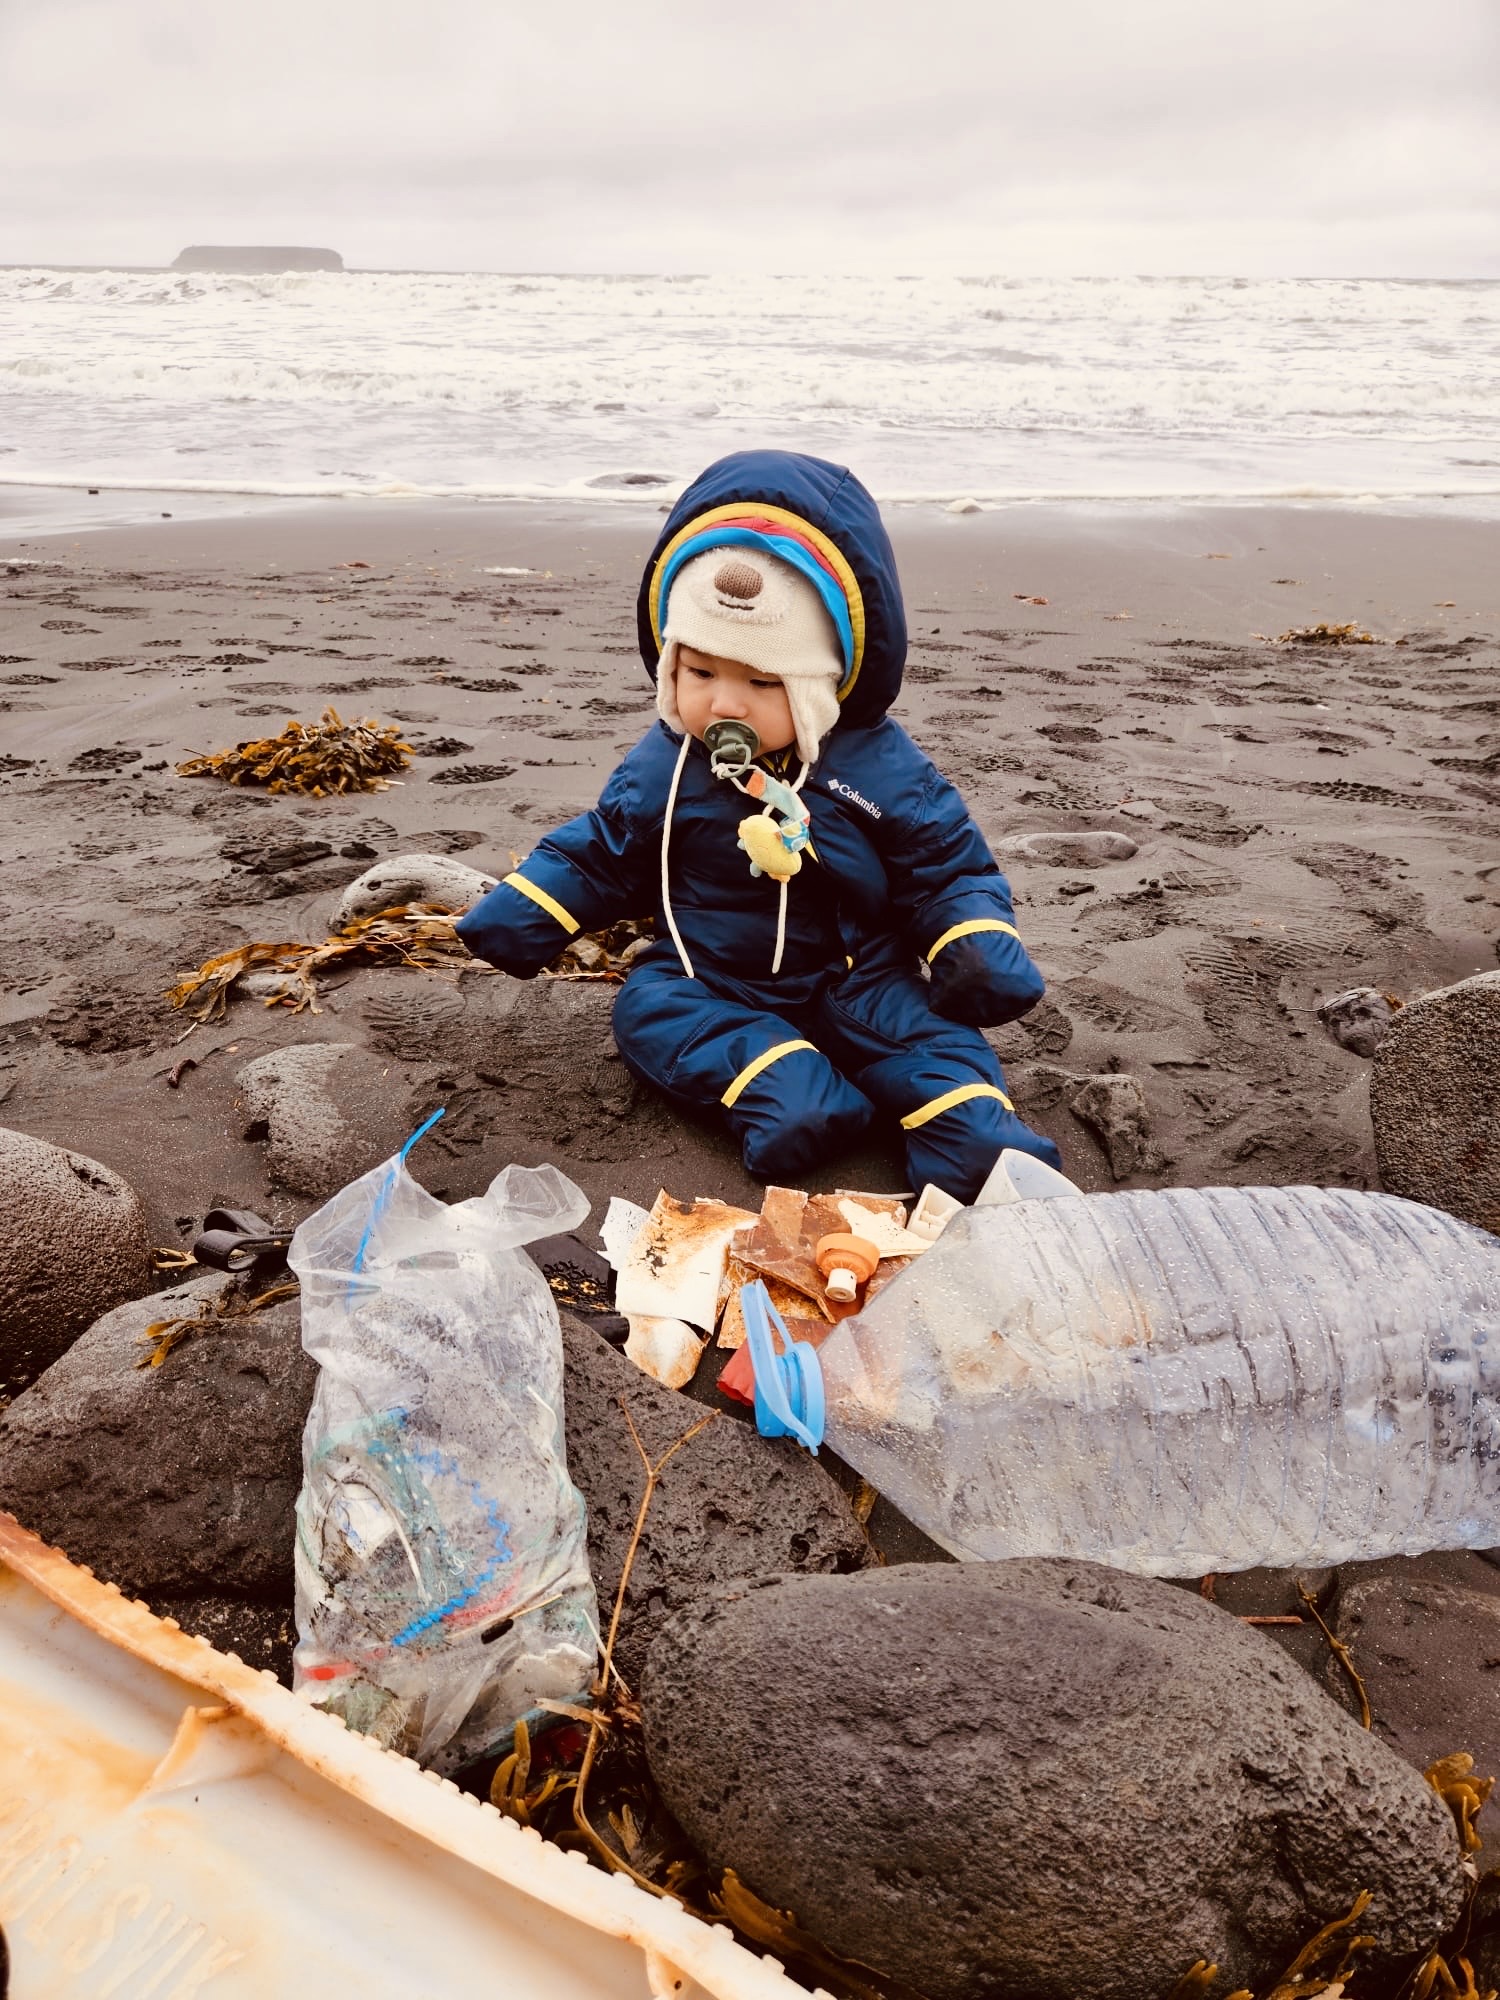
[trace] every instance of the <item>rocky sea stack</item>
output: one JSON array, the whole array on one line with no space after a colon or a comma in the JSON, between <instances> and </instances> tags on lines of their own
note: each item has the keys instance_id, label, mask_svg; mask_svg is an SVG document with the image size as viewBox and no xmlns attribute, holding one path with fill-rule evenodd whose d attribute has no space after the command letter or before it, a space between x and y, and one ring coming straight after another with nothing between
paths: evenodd
<instances>
[{"instance_id":1,"label":"rocky sea stack","mask_svg":"<svg viewBox=\"0 0 1500 2000\"><path fill-rule=\"evenodd\" d=\"M308 271L343 271L344 263L338 252L322 247L239 245L192 245L180 252L170 268L175 271L247 274L267 274Z\"/></svg>"}]
</instances>

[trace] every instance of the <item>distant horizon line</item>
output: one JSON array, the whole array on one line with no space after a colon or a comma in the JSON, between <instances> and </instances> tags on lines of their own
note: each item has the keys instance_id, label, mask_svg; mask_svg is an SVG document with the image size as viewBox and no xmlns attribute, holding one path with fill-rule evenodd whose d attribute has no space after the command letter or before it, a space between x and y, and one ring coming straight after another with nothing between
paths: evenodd
<instances>
[{"instance_id":1,"label":"distant horizon line","mask_svg":"<svg viewBox=\"0 0 1500 2000\"><path fill-rule=\"evenodd\" d=\"M708 270L557 270L544 268L363 266L344 264L341 270L287 268L280 271L177 270L174 264L65 263L34 260L0 261L0 272L35 270L85 274L162 275L230 277L387 275L392 276L492 276L514 278L645 280L700 282L734 275L805 281L808 277L865 278L873 282L913 283L941 279L1000 279L1096 283L1125 282L1154 283L1223 282L1246 284L1271 283L1386 283L1418 285L1500 284L1500 274L1417 275L1375 271L1352 273L1293 271L1271 274L1230 271L1180 272L1018 272L982 269L873 273L855 268L736 272ZM236 244L211 247L240 250L263 248L324 248L328 246Z\"/></svg>"}]
</instances>

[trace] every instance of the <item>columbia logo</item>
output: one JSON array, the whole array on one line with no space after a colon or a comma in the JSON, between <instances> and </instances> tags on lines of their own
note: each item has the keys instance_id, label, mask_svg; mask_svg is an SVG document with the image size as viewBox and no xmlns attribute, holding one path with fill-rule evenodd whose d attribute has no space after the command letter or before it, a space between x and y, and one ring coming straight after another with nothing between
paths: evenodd
<instances>
[{"instance_id":1,"label":"columbia logo","mask_svg":"<svg viewBox=\"0 0 1500 2000\"><path fill-rule=\"evenodd\" d=\"M836 793L862 808L877 820L883 816L879 808L852 787L830 776L826 781L829 790Z\"/></svg>"}]
</instances>

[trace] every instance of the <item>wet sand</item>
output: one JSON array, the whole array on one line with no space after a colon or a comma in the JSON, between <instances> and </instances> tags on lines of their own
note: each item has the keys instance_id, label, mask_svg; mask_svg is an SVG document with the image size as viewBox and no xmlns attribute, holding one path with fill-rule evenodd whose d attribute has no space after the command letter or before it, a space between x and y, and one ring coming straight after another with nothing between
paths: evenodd
<instances>
[{"instance_id":1,"label":"wet sand","mask_svg":"<svg viewBox=\"0 0 1500 2000\"><path fill-rule=\"evenodd\" d=\"M315 1018L239 1001L226 1022L191 1032L162 996L180 971L250 938L321 939L342 884L380 856L433 848L502 874L552 825L584 807L653 713L634 638L634 588L660 519L647 505L594 516L529 508L334 503L180 518L164 520L40 531L38 506L0 537L0 830L12 934L0 965L0 1121L96 1156L125 1174L149 1205L157 1243L180 1243L221 1202L292 1220L311 1205L267 1186L263 1146L247 1135L232 1076L250 1056L300 1040L363 1041L395 1004L428 1061L423 1089L465 1100L468 1135L423 1177L457 1196L512 1160L556 1159L592 1196L749 1192L728 1147L658 1116L612 1120L607 1138L549 1114L547 1077L519 1091L443 1070L443 987L415 971L354 973ZM1086 1188L1116 1186L1098 1140L1064 1107L1052 1072L1128 1071L1143 1087L1157 1152L1126 1184L1307 1181L1376 1186L1364 1061L1328 1042L1313 1016L1319 998L1358 984L1406 997L1495 965L1500 928L1500 570L1491 523L1308 507L1179 511L1031 508L957 517L900 509L891 516L914 636L898 717L962 788L989 838L1096 827L1129 834L1139 853L1098 870L1010 865L1024 937L1050 983L1043 1010L998 1038L1019 1107L1060 1142L1068 1171ZM313 716L325 705L400 722L420 753L400 788L341 801L272 800L173 772L176 761ZM1385 643L1323 651L1274 644L1278 633L1319 621L1356 621ZM900 1186L895 1153L831 1166L829 1180ZM186 1053L199 1061L171 1091L166 1073Z\"/></svg>"}]
</instances>

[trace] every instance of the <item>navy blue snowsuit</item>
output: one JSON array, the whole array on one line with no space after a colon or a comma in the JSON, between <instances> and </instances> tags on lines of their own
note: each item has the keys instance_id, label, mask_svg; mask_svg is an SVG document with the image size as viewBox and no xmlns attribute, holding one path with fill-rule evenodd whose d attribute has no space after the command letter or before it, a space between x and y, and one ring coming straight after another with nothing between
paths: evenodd
<instances>
[{"instance_id":1,"label":"navy blue snowsuit","mask_svg":"<svg viewBox=\"0 0 1500 2000\"><path fill-rule=\"evenodd\" d=\"M720 1106L756 1179L786 1183L858 1139L878 1117L901 1125L912 1188L931 1181L962 1200L972 1199L1005 1145L1059 1165L1057 1149L1015 1115L998 1060L979 1030L1024 1015L1045 990L1016 930L1009 888L959 794L886 711L899 690L908 641L894 557L873 499L846 469L797 454L747 451L714 463L684 494L669 517L645 573L638 606L642 656L653 677L660 651L664 596L680 563L710 546L755 546L797 564L836 605L846 661L839 720L801 789L810 810L811 844L788 888L781 965L773 977L780 892L775 880L753 877L736 835L748 801L711 771L706 750L656 723L611 775L597 805L548 836L457 924L470 951L513 975L530 978L576 934L651 911L665 933L664 884L684 953L664 935L637 964L616 999L612 1026L622 1057L634 1074L689 1108ZM790 751L764 761L790 783L801 765Z\"/></svg>"}]
</instances>

